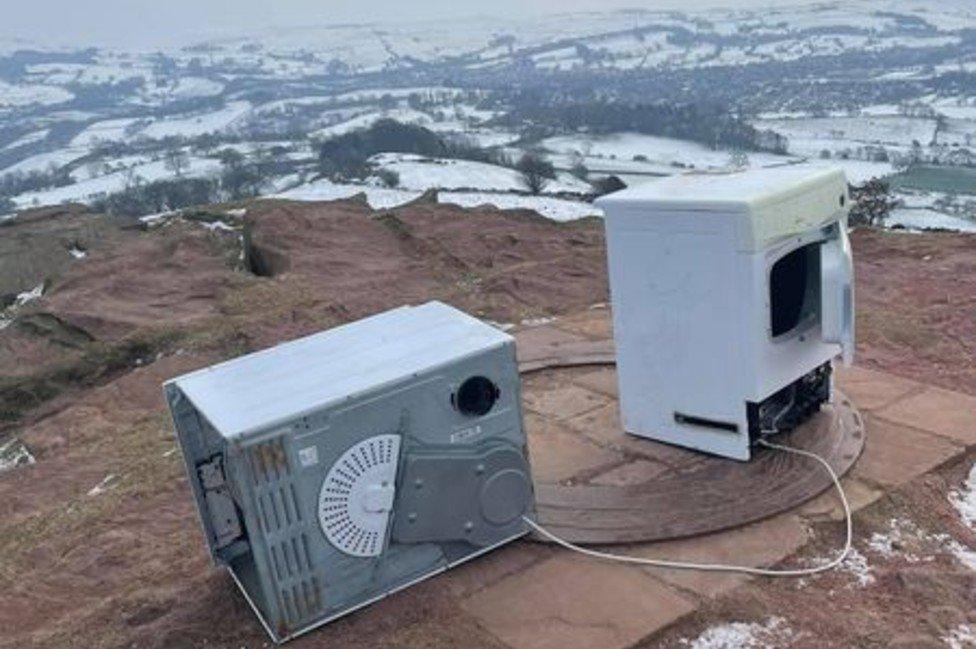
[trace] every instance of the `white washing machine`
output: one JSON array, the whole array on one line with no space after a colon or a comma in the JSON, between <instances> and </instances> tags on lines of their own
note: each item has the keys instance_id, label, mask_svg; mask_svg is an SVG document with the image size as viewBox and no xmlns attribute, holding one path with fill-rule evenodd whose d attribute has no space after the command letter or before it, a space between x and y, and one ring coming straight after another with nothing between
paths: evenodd
<instances>
[{"instance_id":1,"label":"white washing machine","mask_svg":"<svg viewBox=\"0 0 976 649\"><path fill-rule=\"evenodd\" d=\"M796 165L723 174L693 174L670 177L608 195L596 202L604 209L622 421L628 433L741 460L749 460L752 445L759 437L792 428L818 409L830 396L832 359L841 355L849 364L854 349L854 307L852 257L847 231L848 187L843 171Z\"/></svg>"}]
</instances>

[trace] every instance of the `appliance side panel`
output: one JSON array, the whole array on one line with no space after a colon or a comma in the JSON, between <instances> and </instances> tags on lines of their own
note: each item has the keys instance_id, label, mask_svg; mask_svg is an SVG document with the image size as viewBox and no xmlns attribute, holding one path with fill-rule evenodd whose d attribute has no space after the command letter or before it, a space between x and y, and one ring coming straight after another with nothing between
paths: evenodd
<instances>
[{"instance_id":1,"label":"appliance side panel","mask_svg":"<svg viewBox=\"0 0 976 649\"><path fill-rule=\"evenodd\" d=\"M169 383L164 386L164 395L169 406L187 477L197 508L198 519L201 525L213 562L218 566L221 562L217 554L215 531L207 513L208 509L204 490L197 469L198 464L224 450L223 440L214 435L208 435L206 431L207 423L190 401L175 384Z\"/></svg>"},{"instance_id":2,"label":"appliance side panel","mask_svg":"<svg viewBox=\"0 0 976 649\"><path fill-rule=\"evenodd\" d=\"M734 252L736 217L729 215L690 219L681 214L657 214L652 217L624 213L608 217L608 249L623 425L628 432L723 455L748 458L748 436L739 396L743 388L740 352L742 345L739 312L741 301L739 280L748 273L741 268L742 258ZM737 431L676 422L678 413L736 427Z\"/></svg>"}]
</instances>

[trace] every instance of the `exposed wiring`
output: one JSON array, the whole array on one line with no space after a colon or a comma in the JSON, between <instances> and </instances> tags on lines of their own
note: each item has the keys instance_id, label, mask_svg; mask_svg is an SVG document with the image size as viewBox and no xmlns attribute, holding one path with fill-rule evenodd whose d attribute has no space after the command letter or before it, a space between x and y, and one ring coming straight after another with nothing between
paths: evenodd
<instances>
[{"instance_id":1,"label":"exposed wiring","mask_svg":"<svg viewBox=\"0 0 976 649\"><path fill-rule=\"evenodd\" d=\"M846 539L844 547L840 554L828 563L818 566L800 569L769 569L746 566L702 563L647 558L607 553L582 547L565 540L550 532L526 516L521 517L532 529L555 544L590 557L606 560L673 569L739 573L761 576L776 577L799 577L817 574L836 568L845 560L852 548L853 534L852 512L844 490L836 473L826 460L813 452L772 443L760 438L756 444L766 447L814 459L822 465L830 475L840 497L844 510L846 525Z\"/></svg>"}]
</instances>

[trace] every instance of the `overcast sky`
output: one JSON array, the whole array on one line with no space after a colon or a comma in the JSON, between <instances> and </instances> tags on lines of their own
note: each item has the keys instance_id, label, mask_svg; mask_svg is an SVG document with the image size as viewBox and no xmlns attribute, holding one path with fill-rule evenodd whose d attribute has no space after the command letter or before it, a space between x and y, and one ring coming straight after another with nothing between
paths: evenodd
<instances>
[{"instance_id":1,"label":"overcast sky","mask_svg":"<svg viewBox=\"0 0 976 649\"><path fill-rule=\"evenodd\" d=\"M40 44L155 46L178 44L213 35L259 30L263 27L385 20L402 20L468 16L489 13L496 14L529 15L555 11L640 7L650 9L701 8L718 5L739 6L744 2L733 0L659 0L640 2L632 0L215 0L2 0L0 11L0 37L35 40ZM803 4L805 0L751 0L749 4Z\"/></svg>"}]
</instances>

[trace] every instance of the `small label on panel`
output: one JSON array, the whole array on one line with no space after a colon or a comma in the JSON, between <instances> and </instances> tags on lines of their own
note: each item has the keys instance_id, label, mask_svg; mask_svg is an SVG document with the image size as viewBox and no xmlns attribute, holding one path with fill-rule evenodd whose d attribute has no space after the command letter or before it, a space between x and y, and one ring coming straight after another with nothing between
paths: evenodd
<instances>
[{"instance_id":1,"label":"small label on panel","mask_svg":"<svg viewBox=\"0 0 976 649\"><path fill-rule=\"evenodd\" d=\"M317 447L315 446L311 446L300 449L298 455L301 466L306 468L317 465L319 461Z\"/></svg>"},{"instance_id":2,"label":"small label on panel","mask_svg":"<svg viewBox=\"0 0 976 649\"><path fill-rule=\"evenodd\" d=\"M451 434L450 439L451 443L459 443L464 442L471 438L476 437L482 433L480 425L476 425L468 428L457 431Z\"/></svg>"}]
</instances>

